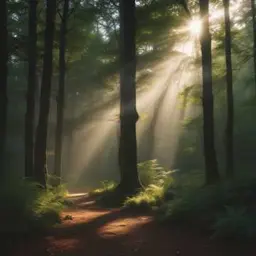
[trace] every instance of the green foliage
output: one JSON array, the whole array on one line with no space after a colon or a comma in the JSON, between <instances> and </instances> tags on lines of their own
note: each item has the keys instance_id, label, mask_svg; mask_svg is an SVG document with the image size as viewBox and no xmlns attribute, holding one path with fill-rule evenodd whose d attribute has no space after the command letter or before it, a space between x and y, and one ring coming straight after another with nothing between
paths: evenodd
<instances>
[{"instance_id":1,"label":"green foliage","mask_svg":"<svg viewBox=\"0 0 256 256\"><path fill-rule=\"evenodd\" d=\"M132 197L127 197L127 195L123 195L118 191L118 187L116 183L112 181L102 181L102 187L99 188L90 192L90 195L96 196L97 200L100 205L107 206L118 206L122 205L126 208L152 209L153 207L160 206L164 199L166 191L173 182L172 175L173 172L166 169L160 166L159 165L156 160L151 160L138 164L138 170L141 182L144 188Z\"/></svg>"},{"instance_id":2,"label":"green foliage","mask_svg":"<svg viewBox=\"0 0 256 256\"><path fill-rule=\"evenodd\" d=\"M143 186L146 187L151 186L149 185L163 186L172 182L172 178L171 175L172 171L168 170L163 167L161 167L158 163L156 159L152 160L151 160L143 162L138 164L138 169L140 180Z\"/></svg>"},{"instance_id":3,"label":"green foliage","mask_svg":"<svg viewBox=\"0 0 256 256\"><path fill-rule=\"evenodd\" d=\"M127 198L124 203L124 207L126 208L147 209L152 209L155 207L160 206L164 199L165 191L165 187L163 186L159 186L151 184L142 191L135 195L135 196Z\"/></svg>"},{"instance_id":4,"label":"green foliage","mask_svg":"<svg viewBox=\"0 0 256 256\"><path fill-rule=\"evenodd\" d=\"M256 213L252 214L248 213L246 208L242 207L235 208L233 207L225 207L225 212L219 215L216 219L213 227L214 229L214 233L212 237L215 238L223 238L243 240L248 240L252 239L256 237L256 223L255 216L256 218Z\"/></svg>"},{"instance_id":5,"label":"green foliage","mask_svg":"<svg viewBox=\"0 0 256 256\"><path fill-rule=\"evenodd\" d=\"M128 208L151 209L155 207L159 206L163 203L166 192L173 182L172 174L175 172L166 169L160 166L157 162L157 160L150 160L138 164L138 169L141 182L144 187L144 189L137 194L133 196L126 199L124 203L124 207Z\"/></svg>"},{"instance_id":6,"label":"green foliage","mask_svg":"<svg viewBox=\"0 0 256 256\"><path fill-rule=\"evenodd\" d=\"M0 232L28 232L34 229L43 229L51 226L59 222L60 222L60 213L64 206L66 191L63 185L56 188L49 188L46 190L41 189L38 184L23 180L13 180L8 182L0 188L0 198L1 210L0 214L2 221Z\"/></svg>"},{"instance_id":7,"label":"green foliage","mask_svg":"<svg viewBox=\"0 0 256 256\"><path fill-rule=\"evenodd\" d=\"M173 173L173 182L171 185L171 187L175 189L177 191L181 191L179 192L184 193L184 191L188 191L192 189L197 189L203 186L204 182L204 175L203 171L197 170L193 170L185 172L177 171Z\"/></svg>"},{"instance_id":8,"label":"green foliage","mask_svg":"<svg viewBox=\"0 0 256 256\"><path fill-rule=\"evenodd\" d=\"M100 182L102 185L103 186L90 192L90 195L94 196L98 196L110 193L114 191L117 185L116 182L112 181L106 181L108 180Z\"/></svg>"},{"instance_id":9,"label":"green foliage","mask_svg":"<svg viewBox=\"0 0 256 256\"><path fill-rule=\"evenodd\" d=\"M255 224L252 225L251 221L256 214L254 205L256 193L256 181L255 177L249 177L245 178L238 178L237 180L229 181L213 186L203 187L195 189L186 190L178 195L174 200L166 202L161 208L159 213L160 219L178 223L200 226L207 229L214 229L214 237L222 237L236 238L246 233L247 237L254 235ZM252 226L252 230L248 227Z\"/></svg>"}]
</instances>

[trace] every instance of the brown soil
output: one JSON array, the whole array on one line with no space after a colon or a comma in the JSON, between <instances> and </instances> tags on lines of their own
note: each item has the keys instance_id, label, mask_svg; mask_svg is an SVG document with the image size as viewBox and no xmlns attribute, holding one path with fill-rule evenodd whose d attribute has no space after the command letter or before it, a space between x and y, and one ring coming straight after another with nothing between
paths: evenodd
<instances>
[{"instance_id":1,"label":"brown soil","mask_svg":"<svg viewBox=\"0 0 256 256\"><path fill-rule=\"evenodd\" d=\"M202 234L198 231L187 231L175 229L171 229L159 224L153 220L152 216L148 215L137 215L129 213L119 209L100 209L96 208L90 198L84 196L80 196L74 199L76 207L68 210L63 213L63 217L68 215L72 216L72 220L66 220L60 225L55 228L42 238L31 241L24 242L15 248L12 256L129 256L133 255L144 256L177 256L175 255L187 256L256 256L256 251L246 246L241 247L234 244L222 244L211 241L206 235Z\"/></svg>"}]
</instances>

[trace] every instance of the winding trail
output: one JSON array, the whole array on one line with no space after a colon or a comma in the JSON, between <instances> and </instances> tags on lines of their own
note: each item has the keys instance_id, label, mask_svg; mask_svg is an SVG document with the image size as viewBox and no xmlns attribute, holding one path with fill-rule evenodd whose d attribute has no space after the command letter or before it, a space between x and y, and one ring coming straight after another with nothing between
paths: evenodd
<instances>
[{"instance_id":1,"label":"winding trail","mask_svg":"<svg viewBox=\"0 0 256 256\"><path fill-rule=\"evenodd\" d=\"M75 203L75 207L69 209L63 213L63 216L71 215L73 219L64 221L61 225L57 226L42 238L35 241L29 241L18 246L12 256L129 256L133 255L144 256L174 256L178 255L185 256L255 256L255 251L245 247L239 247L234 244L220 244L210 241L208 237L194 230L186 231L163 226L154 221L153 217L149 215L132 214L120 209L100 209L95 206L93 200L86 196L79 196L74 199ZM176 254L178 250L181 254Z\"/></svg>"}]
</instances>

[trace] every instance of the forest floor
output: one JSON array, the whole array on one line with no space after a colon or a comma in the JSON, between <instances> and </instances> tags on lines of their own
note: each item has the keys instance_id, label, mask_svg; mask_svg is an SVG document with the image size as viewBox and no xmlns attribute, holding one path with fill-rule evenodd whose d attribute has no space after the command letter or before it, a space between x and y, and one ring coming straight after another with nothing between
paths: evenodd
<instances>
[{"instance_id":1,"label":"forest floor","mask_svg":"<svg viewBox=\"0 0 256 256\"><path fill-rule=\"evenodd\" d=\"M256 256L256 249L254 250L248 246L239 246L233 243L221 243L210 240L208 236L196 230L187 230L167 227L156 222L151 214L136 214L119 209L104 209L98 208L92 198L85 196L73 197L74 205L63 212L63 217L72 216L72 217L48 232L47 234L40 238L34 238L33 241L29 240L20 244L15 249L12 256L129 256L133 255L144 256L174 256L178 255L185 256Z\"/></svg>"}]
</instances>

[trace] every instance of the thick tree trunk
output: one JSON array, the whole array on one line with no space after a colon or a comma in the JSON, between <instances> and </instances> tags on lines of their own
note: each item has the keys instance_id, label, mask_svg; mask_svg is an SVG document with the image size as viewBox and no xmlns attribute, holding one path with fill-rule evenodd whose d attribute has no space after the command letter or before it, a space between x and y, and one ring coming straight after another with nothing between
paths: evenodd
<instances>
[{"instance_id":1,"label":"thick tree trunk","mask_svg":"<svg viewBox=\"0 0 256 256\"><path fill-rule=\"evenodd\" d=\"M120 59L121 63L120 80L120 130L119 153L119 162L121 178L119 188L125 193L131 193L140 188L137 166L137 151L136 128L136 123L138 119L138 116L136 108L136 45L135 38L136 34L135 13L135 0L128 1L126 0L120 0Z\"/></svg>"},{"instance_id":2,"label":"thick tree trunk","mask_svg":"<svg viewBox=\"0 0 256 256\"><path fill-rule=\"evenodd\" d=\"M27 100L27 106L25 118L25 177L33 177L34 173L34 137L35 115L35 96L37 81L36 69L37 61L37 8L38 0L29 0L29 24L28 28L29 32L28 46L29 44L28 60L28 64L29 68L28 73L28 77Z\"/></svg>"},{"instance_id":3,"label":"thick tree trunk","mask_svg":"<svg viewBox=\"0 0 256 256\"><path fill-rule=\"evenodd\" d=\"M234 114L233 91L233 85L232 66L231 39L231 34L230 11L230 1L228 0L223 0L224 6L225 28L225 46L226 68L226 76L227 88L226 92L227 96L227 115L226 138L226 173L227 177L233 177L234 175L234 169L233 162L234 164L233 151L233 134L234 118Z\"/></svg>"},{"instance_id":4,"label":"thick tree trunk","mask_svg":"<svg viewBox=\"0 0 256 256\"><path fill-rule=\"evenodd\" d=\"M60 39L59 58L59 84L57 100L57 119L55 143L55 176L59 178L55 185L59 185L60 183L61 174L62 160L62 153L63 131L64 108L65 100L65 84L66 62L65 58L66 44L67 23L69 8L69 0L64 0L63 13L61 19Z\"/></svg>"},{"instance_id":5,"label":"thick tree trunk","mask_svg":"<svg viewBox=\"0 0 256 256\"><path fill-rule=\"evenodd\" d=\"M7 94L7 88L8 66L7 68L8 60L8 53L7 40L8 36L7 25L7 1L5 0L1 0L0 3L0 59L0 172L1 180L2 182L5 175L5 162L4 164L5 156L6 139L7 113L7 107L8 103Z\"/></svg>"},{"instance_id":6,"label":"thick tree trunk","mask_svg":"<svg viewBox=\"0 0 256 256\"><path fill-rule=\"evenodd\" d=\"M212 87L212 66L211 43L211 36L209 28L209 0L200 0L200 11L202 22L201 44L202 60L202 66L203 88L203 95L202 99L203 103L203 122L204 144L204 157L205 161L206 183L211 184L216 183L219 179L218 167L216 154L214 142L214 105Z\"/></svg>"},{"instance_id":7,"label":"thick tree trunk","mask_svg":"<svg viewBox=\"0 0 256 256\"><path fill-rule=\"evenodd\" d=\"M39 119L37 128L36 132L35 153L35 176L37 181L44 187L46 187L46 159L47 139L48 117L49 117L50 103L51 88L53 67L53 46L55 25L56 9L56 0L47 0L46 21L45 38L43 66L42 83L41 87L40 104Z\"/></svg>"}]
</instances>

